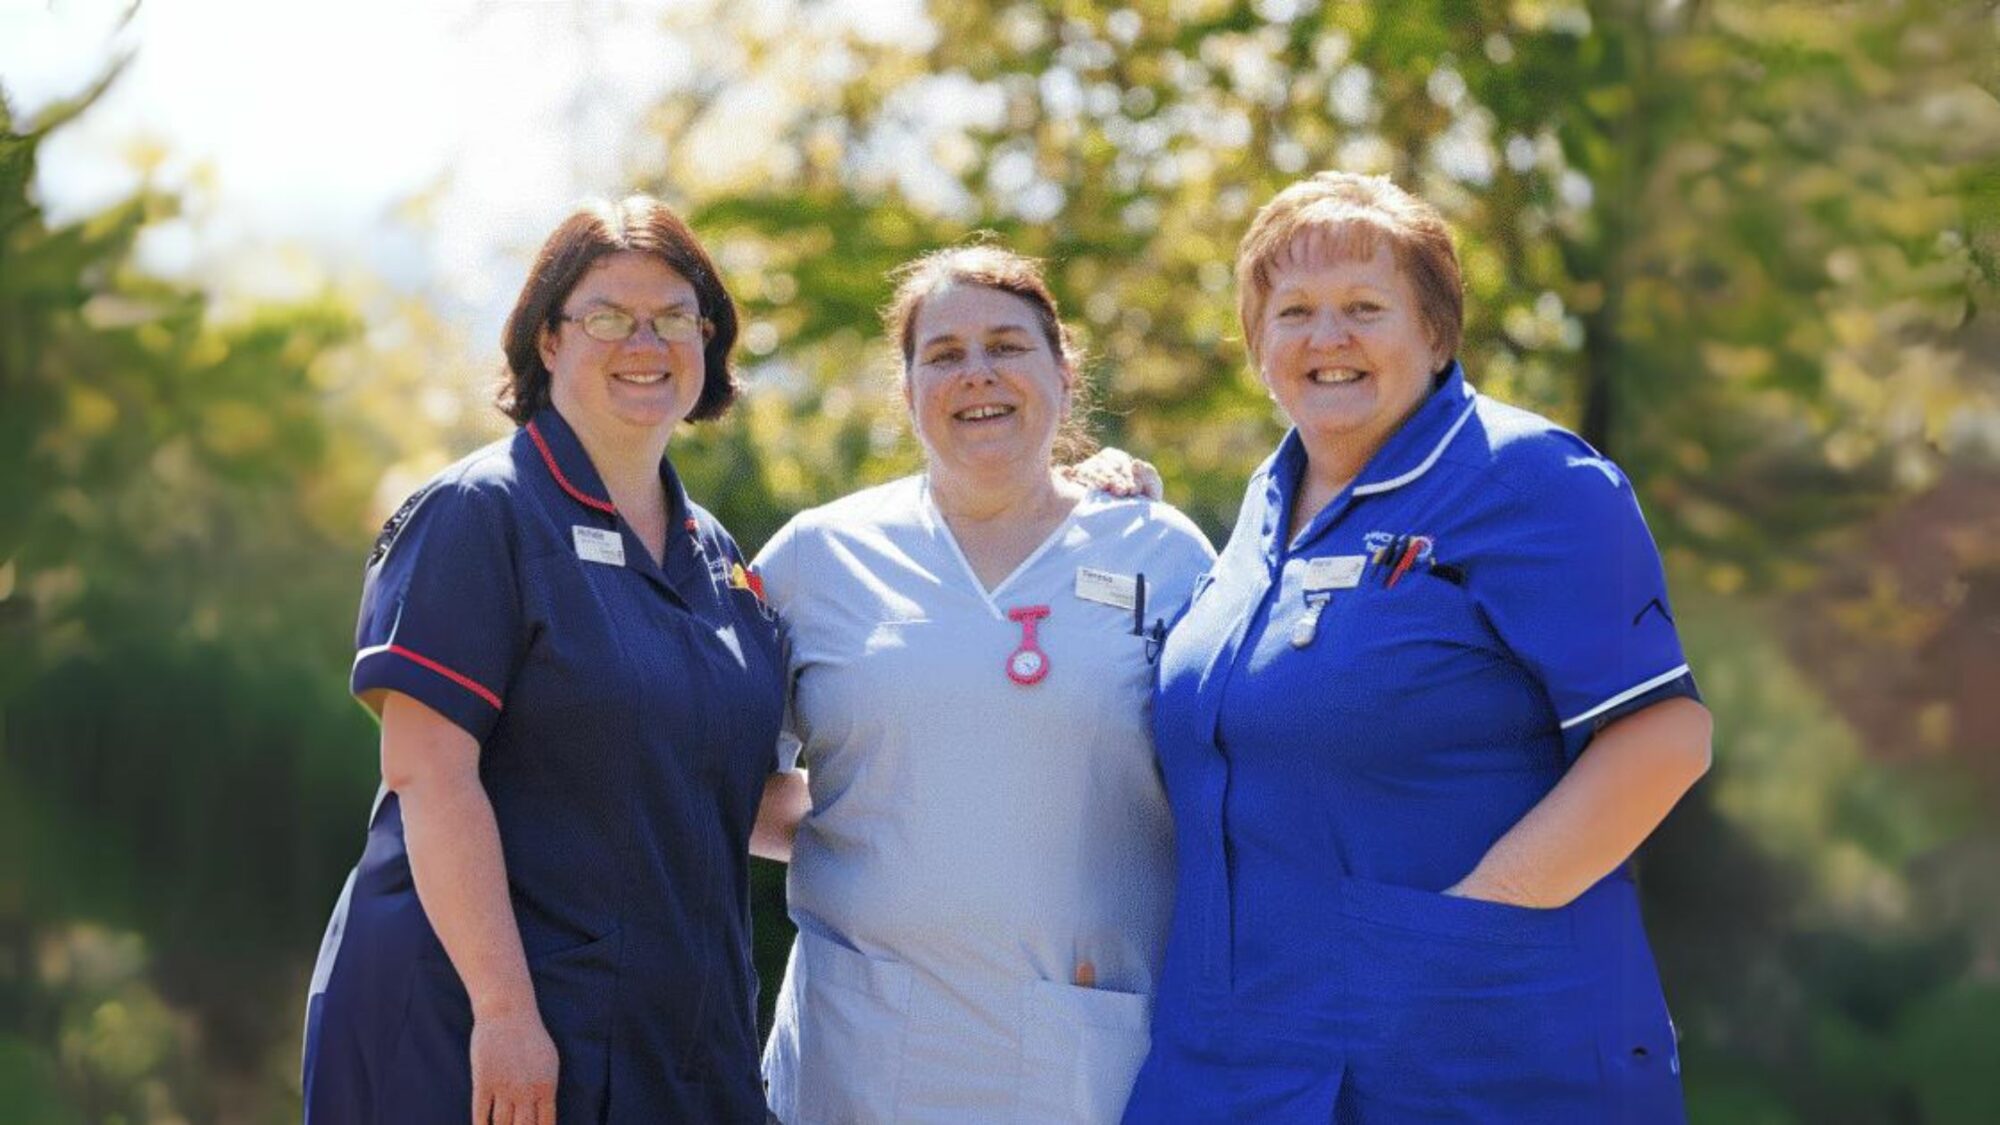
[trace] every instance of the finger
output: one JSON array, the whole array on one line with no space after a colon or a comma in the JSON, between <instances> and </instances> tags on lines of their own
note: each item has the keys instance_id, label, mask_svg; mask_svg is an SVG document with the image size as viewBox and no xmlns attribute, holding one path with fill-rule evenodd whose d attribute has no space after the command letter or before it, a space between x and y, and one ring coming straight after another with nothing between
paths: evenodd
<instances>
[{"instance_id":1,"label":"finger","mask_svg":"<svg viewBox=\"0 0 2000 1125\"><path fill-rule=\"evenodd\" d=\"M472 1102L472 1125L490 1125L494 1099L491 1089L482 1082L476 1081Z\"/></svg>"},{"instance_id":2,"label":"finger","mask_svg":"<svg viewBox=\"0 0 2000 1125\"><path fill-rule=\"evenodd\" d=\"M492 1125L515 1125L516 1120L514 1099L510 1098L497 1099L493 1110Z\"/></svg>"},{"instance_id":3,"label":"finger","mask_svg":"<svg viewBox=\"0 0 2000 1125\"><path fill-rule=\"evenodd\" d=\"M536 1125L556 1125L556 1107L553 1091L548 1091L537 1102L537 1112Z\"/></svg>"}]
</instances>

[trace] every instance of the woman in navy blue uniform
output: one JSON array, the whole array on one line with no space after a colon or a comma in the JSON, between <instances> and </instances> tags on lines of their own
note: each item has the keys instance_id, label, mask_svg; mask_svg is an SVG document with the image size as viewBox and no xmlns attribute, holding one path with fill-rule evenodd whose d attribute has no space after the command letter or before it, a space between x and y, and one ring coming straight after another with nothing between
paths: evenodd
<instances>
[{"instance_id":1,"label":"woman in navy blue uniform","mask_svg":"<svg viewBox=\"0 0 2000 1125\"><path fill-rule=\"evenodd\" d=\"M738 328L733 303L691 230L662 203L638 197L579 209L544 243L504 332L508 377L500 405L521 428L437 475L385 527L366 572L351 689L380 718L382 779L363 856L339 899L311 986L304 1063L305 1119L315 1125L369 1122L762 1122L747 894L747 845L783 712L776 627L727 532L685 496L665 449L677 424L721 416L736 395L729 359Z\"/></svg>"},{"instance_id":2,"label":"woman in navy blue uniform","mask_svg":"<svg viewBox=\"0 0 2000 1125\"><path fill-rule=\"evenodd\" d=\"M1674 1035L1642 927L1628 857L1709 765L1710 725L1677 640L1659 560L1629 483L1616 466L1552 422L1477 394L1457 362L1463 291L1449 232L1437 211L1382 179L1325 172L1286 189L1259 213L1238 251L1239 314L1253 362L1294 428L1251 480L1232 538L1165 645L1152 718L1177 831L1177 898L1147 1057L1126 1120L1374 1125L1411 1122L1669 1123L1683 1119Z\"/></svg>"}]
</instances>

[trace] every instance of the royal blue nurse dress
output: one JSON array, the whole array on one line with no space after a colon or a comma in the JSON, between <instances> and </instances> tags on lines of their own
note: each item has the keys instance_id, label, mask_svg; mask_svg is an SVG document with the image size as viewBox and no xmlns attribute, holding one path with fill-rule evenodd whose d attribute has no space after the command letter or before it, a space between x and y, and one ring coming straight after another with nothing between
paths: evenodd
<instances>
[{"instance_id":1,"label":"royal blue nurse dress","mask_svg":"<svg viewBox=\"0 0 2000 1125\"><path fill-rule=\"evenodd\" d=\"M1165 647L1152 718L1177 828L1177 899L1154 1015L1152 1046L1127 1109L1127 1122L1433 1122L1668 1123L1682 1120L1675 1039L1625 867L1560 909L1538 910L1441 895L1554 786L1605 723L1671 696L1697 694L1676 634L1657 553L1624 474L1583 442L1544 419L1476 394L1456 364L1351 485L1293 538L1284 528L1306 460L1296 432L1252 478L1233 536Z\"/></svg>"},{"instance_id":2,"label":"royal blue nurse dress","mask_svg":"<svg viewBox=\"0 0 2000 1125\"><path fill-rule=\"evenodd\" d=\"M657 566L616 509L572 429L549 407L516 433L449 468L413 498L385 529L367 571L351 685L357 695L385 688L412 696L466 730L480 743L480 777L497 819L509 887L542 1017L561 1057L557 1112L562 1122L763 1122L748 917L747 842L783 713L777 627L742 570L736 545L710 515L688 502L669 463L661 464L673 516L663 563ZM312 1125L371 1122L464 1123L470 1110L469 1000L413 889L396 794L378 794L364 851L331 921L310 992L304 1063L305 1118Z\"/></svg>"}]
</instances>

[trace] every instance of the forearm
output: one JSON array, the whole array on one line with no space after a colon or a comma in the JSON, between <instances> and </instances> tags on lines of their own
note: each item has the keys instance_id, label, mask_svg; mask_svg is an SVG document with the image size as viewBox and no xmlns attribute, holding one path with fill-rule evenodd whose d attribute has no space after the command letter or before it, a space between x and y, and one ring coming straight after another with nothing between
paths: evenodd
<instances>
[{"instance_id":1,"label":"forearm","mask_svg":"<svg viewBox=\"0 0 2000 1125\"><path fill-rule=\"evenodd\" d=\"M533 988L510 898L497 825L490 802L475 774L430 776L398 789L409 861L421 904L467 990L476 1018L484 1019L536 1010Z\"/></svg>"},{"instance_id":2,"label":"forearm","mask_svg":"<svg viewBox=\"0 0 2000 1125\"><path fill-rule=\"evenodd\" d=\"M1475 869L1447 893L1542 908L1566 905L1626 860L1658 825L1709 765L1711 722L1707 709L1690 699L1668 699L1618 721L1598 734L1560 782L1486 853Z\"/></svg>"},{"instance_id":3,"label":"forearm","mask_svg":"<svg viewBox=\"0 0 2000 1125\"><path fill-rule=\"evenodd\" d=\"M767 778L750 841L751 855L787 863L791 860L798 826L811 807L807 772L799 770L773 773Z\"/></svg>"}]
</instances>

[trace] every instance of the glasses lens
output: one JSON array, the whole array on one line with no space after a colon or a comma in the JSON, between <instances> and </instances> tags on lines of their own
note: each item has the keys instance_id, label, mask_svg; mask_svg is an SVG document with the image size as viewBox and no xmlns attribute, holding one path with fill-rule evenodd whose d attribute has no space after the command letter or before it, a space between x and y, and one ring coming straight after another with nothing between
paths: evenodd
<instances>
[{"instance_id":1,"label":"glasses lens","mask_svg":"<svg viewBox=\"0 0 2000 1125\"><path fill-rule=\"evenodd\" d=\"M663 342L691 343L701 339L701 320L696 314L682 309L660 315L652 320L652 327Z\"/></svg>"},{"instance_id":2,"label":"glasses lens","mask_svg":"<svg viewBox=\"0 0 2000 1125\"><path fill-rule=\"evenodd\" d=\"M588 314L581 319L581 326L586 334L602 342L617 342L629 338L636 329L636 321L628 314L618 310L602 309Z\"/></svg>"}]
</instances>

